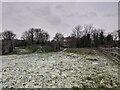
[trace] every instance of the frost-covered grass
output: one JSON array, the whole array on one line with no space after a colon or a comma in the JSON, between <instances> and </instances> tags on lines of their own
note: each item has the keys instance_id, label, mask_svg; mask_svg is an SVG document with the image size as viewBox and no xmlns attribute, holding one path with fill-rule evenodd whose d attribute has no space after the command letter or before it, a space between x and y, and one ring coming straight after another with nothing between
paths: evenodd
<instances>
[{"instance_id":1,"label":"frost-covered grass","mask_svg":"<svg viewBox=\"0 0 120 90\"><path fill-rule=\"evenodd\" d=\"M2 56L2 79L3 87L7 87L24 88L70 88L74 87L85 88L85 87L92 88L101 88L107 87L109 88L118 87L119 84L118 79L118 67L115 63L103 56L97 55L98 54L93 55L68 53L64 52L60 51L62 52L57 52L33 54L17 55L12 55Z\"/></svg>"}]
</instances>

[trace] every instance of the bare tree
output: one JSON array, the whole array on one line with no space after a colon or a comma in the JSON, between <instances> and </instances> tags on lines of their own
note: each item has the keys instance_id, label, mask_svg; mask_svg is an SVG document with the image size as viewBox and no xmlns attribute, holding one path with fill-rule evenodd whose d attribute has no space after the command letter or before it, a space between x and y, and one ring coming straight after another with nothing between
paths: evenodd
<instances>
[{"instance_id":1,"label":"bare tree","mask_svg":"<svg viewBox=\"0 0 120 90\"><path fill-rule=\"evenodd\" d=\"M28 31L26 31L22 34L21 39L25 40L29 40L29 36L30 38Z\"/></svg>"},{"instance_id":2,"label":"bare tree","mask_svg":"<svg viewBox=\"0 0 120 90\"><path fill-rule=\"evenodd\" d=\"M113 38L112 34L108 34L106 37L106 45L111 46L113 45Z\"/></svg>"},{"instance_id":3,"label":"bare tree","mask_svg":"<svg viewBox=\"0 0 120 90\"><path fill-rule=\"evenodd\" d=\"M71 34L72 39L70 43L71 43L73 47L79 47L80 45L80 39L82 36L82 30L84 28L80 25L76 26L74 27L76 28L74 28L72 33ZM74 43L73 44L73 42L74 42Z\"/></svg>"},{"instance_id":4,"label":"bare tree","mask_svg":"<svg viewBox=\"0 0 120 90\"><path fill-rule=\"evenodd\" d=\"M3 32L0 34L1 39L4 40L13 40L15 38L16 34L15 34L11 31L7 30Z\"/></svg>"},{"instance_id":5,"label":"bare tree","mask_svg":"<svg viewBox=\"0 0 120 90\"><path fill-rule=\"evenodd\" d=\"M99 45L99 31L96 29L94 29L94 31L93 29L91 33L92 37L91 38L93 42L92 43L93 48L94 47L98 47Z\"/></svg>"},{"instance_id":6,"label":"bare tree","mask_svg":"<svg viewBox=\"0 0 120 90\"><path fill-rule=\"evenodd\" d=\"M63 34L60 33L56 33L54 39L55 39L60 42L61 41L62 41L64 37Z\"/></svg>"},{"instance_id":7,"label":"bare tree","mask_svg":"<svg viewBox=\"0 0 120 90\"><path fill-rule=\"evenodd\" d=\"M59 33L56 33L54 39L54 50L56 51L60 50L60 47L63 46L64 41L64 37L63 34Z\"/></svg>"},{"instance_id":8,"label":"bare tree","mask_svg":"<svg viewBox=\"0 0 120 90\"><path fill-rule=\"evenodd\" d=\"M83 26L79 25L74 28L72 33L71 36L76 38L80 38L81 36L82 30L81 32L82 28L82 27Z\"/></svg>"},{"instance_id":9,"label":"bare tree","mask_svg":"<svg viewBox=\"0 0 120 90\"><path fill-rule=\"evenodd\" d=\"M50 36L48 36L50 35L46 32L43 33L43 38L44 42L48 41Z\"/></svg>"},{"instance_id":10,"label":"bare tree","mask_svg":"<svg viewBox=\"0 0 120 90\"><path fill-rule=\"evenodd\" d=\"M93 29L94 29L92 25L91 24L89 25L84 25L83 28L84 32L83 30L84 35L83 33L83 38L84 46L87 47L91 47L91 33Z\"/></svg>"},{"instance_id":11,"label":"bare tree","mask_svg":"<svg viewBox=\"0 0 120 90\"><path fill-rule=\"evenodd\" d=\"M41 44L43 40L43 33L44 31L39 28L35 28L34 31L35 35L34 39L36 43L37 44Z\"/></svg>"},{"instance_id":12,"label":"bare tree","mask_svg":"<svg viewBox=\"0 0 120 90\"><path fill-rule=\"evenodd\" d=\"M30 35L30 37L29 37L31 42L33 43L34 41L34 29L32 28L28 31Z\"/></svg>"},{"instance_id":13,"label":"bare tree","mask_svg":"<svg viewBox=\"0 0 120 90\"><path fill-rule=\"evenodd\" d=\"M91 24L89 25L85 25L83 26L84 34L85 35L87 36L87 34L91 34L92 30L94 30L94 28Z\"/></svg>"},{"instance_id":14,"label":"bare tree","mask_svg":"<svg viewBox=\"0 0 120 90\"><path fill-rule=\"evenodd\" d=\"M35 43L41 44L41 45L46 43L47 42L49 38L49 34L43 30L38 28L39 29L34 29L35 33L34 31L35 35L34 40L37 42Z\"/></svg>"},{"instance_id":15,"label":"bare tree","mask_svg":"<svg viewBox=\"0 0 120 90\"><path fill-rule=\"evenodd\" d=\"M32 28L29 30L24 32L21 38L24 40L31 42L31 44L39 44L43 45L49 38L49 34L40 28Z\"/></svg>"},{"instance_id":16,"label":"bare tree","mask_svg":"<svg viewBox=\"0 0 120 90\"><path fill-rule=\"evenodd\" d=\"M14 41L16 34L15 34L11 31L7 30L3 32L0 34L0 36L2 40L2 51L3 55L5 52L8 53L12 52L14 48Z\"/></svg>"},{"instance_id":17,"label":"bare tree","mask_svg":"<svg viewBox=\"0 0 120 90\"><path fill-rule=\"evenodd\" d=\"M105 39L104 30L102 29L98 29L99 33L99 45L102 46L105 44Z\"/></svg>"}]
</instances>

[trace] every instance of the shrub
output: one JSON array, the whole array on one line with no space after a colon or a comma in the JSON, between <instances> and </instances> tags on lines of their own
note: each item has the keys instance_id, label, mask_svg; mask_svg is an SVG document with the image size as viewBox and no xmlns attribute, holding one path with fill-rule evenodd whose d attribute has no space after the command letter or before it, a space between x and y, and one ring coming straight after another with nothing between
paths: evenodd
<instances>
[{"instance_id":1,"label":"shrub","mask_svg":"<svg viewBox=\"0 0 120 90\"><path fill-rule=\"evenodd\" d=\"M42 52L53 52L54 51L53 48L52 48L48 46L43 46L41 49Z\"/></svg>"}]
</instances>

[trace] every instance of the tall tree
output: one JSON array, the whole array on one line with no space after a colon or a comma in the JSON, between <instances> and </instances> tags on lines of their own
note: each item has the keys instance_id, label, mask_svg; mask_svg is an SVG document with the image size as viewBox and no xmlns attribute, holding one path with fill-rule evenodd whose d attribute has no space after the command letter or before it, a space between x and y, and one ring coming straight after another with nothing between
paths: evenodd
<instances>
[{"instance_id":1,"label":"tall tree","mask_svg":"<svg viewBox=\"0 0 120 90\"><path fill-rule=\"evenodd\" d=\"M54 50L56 51L60 50L60 47L63 46L64 42L64 37L62 33L56 33L54 39Z\"/></svg>"},{"instance_id":2,"label":"tall tree","mask_svg":"<svg viewBox=\"0 0 120 90\"><path fill-rule=\"evenodd\" d=\"M7 30L3 32L0 34L1 39L4 40L13 40L15 38L16 34L15 34L11 31Z\"/></svg>"},{"instance_id":3,"label":"tall tree","mask_svg":"<svg viewBox=\"0 0 120 90\"><path fill-rule=\"evenodd\" d=\"M80 25L76 26L74 27L76 28L74 28L72 33L71 36L76 38L80 38L81 36L81 34L82 26Z\"/></svg>"},{"instance_id":4,"label":"tall tree","mask_svg":"<svg viewBox=\"0 0 120 90\"><path fill-rule=\"evenodd\" d=\"M14 47L14 41L16 34L15 34L11 31L7 30L3 32L0 34L0 36L2 40L2 51L3 55L5 52L9 53L13 51Z\"/></svg>"},{"instance_id":5,"label":"tall tree","mask_svg":"<svg viewBox=\"0 0 120 90\"><path fill-rule=\"evenodd\" d=\"M104 32L102 29L98 29L99 33L99 42L100 46L103 46L104 44L105 39Z\"/></svg>"},{"instance_id":6,"label":"tall tree","mask_svg":"<svg viewBox=\"0 0 120 90\"><path fill-rule=\"evenodd\" d=\"M31 42L31 44L41 44L41 45L45 44L45 41L46 43L49 38L49 34L40 28L32 28L29 30L24 32L21 38L24 40Z\"/></svg>"},{"instance_id":7,"label":"tall tree","mask_svg":"<svg viewBox=\"0 0 120 90\"><path fill-rule=\"evenodd\" d=\"M113 36L110 34L108 34L106 38L106 45L113 46Z\"/></svg>"},{"instance_id":8,"label":"tall tree","mask_svg":"<svg viewBox=\"0 0 120 90\"><path fill-rule=\"evenodd\" d=\"M91 45L91 33L93 29L93 26L91 25L84 25L84 36L85 40L84 38L85 42L84 40L85 45L84 43L85 47L90 47Z\"/></svg>"},{"instance_id":9,"label":"tall tree","mask_svg":"<svg viewBox=\"0 0 120 90\"><path fill-rule=\"evenodd\" d=\"M84 28L80 25L76 26L75 25L75 29L74 27L72 34L71 35L73 41L71 41L76 43L75 44L77 45L75 45L78 49L80 46L80 39L82 36L82 28ZM75 41L76 41L77 42L75 42Z\"/></svg>"},{"instance_id":10,"label":"tall tree","mask_svg":"<svg viewBox=\"0 0 120 90\"><path fill-rule=\"evenodd\" d=\"M59 42L60 46L63 46L63 43L64 37L62 33L56 33L54 39L55 40L58 42Z\"/></svg>"},{"instance_id":11,"label":"tall tree","mask_svg":"<svg viewBox=\"0 0 120 90\"><path fill-rule=\"evenodd\" d=\"M91 32L92 38L92 42L93 40L92 45L94 47L98 47L99 45L99 31L96 29L92 30L92 34Z\"/></svg>"}]
</instances>

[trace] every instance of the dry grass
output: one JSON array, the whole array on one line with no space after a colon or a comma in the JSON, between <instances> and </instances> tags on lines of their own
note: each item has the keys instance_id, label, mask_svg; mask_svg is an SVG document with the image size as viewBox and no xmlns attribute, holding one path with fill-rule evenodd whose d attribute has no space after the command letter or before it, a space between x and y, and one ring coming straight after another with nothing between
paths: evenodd
<instances>
[{"instance_id":1,"label":"dry grass","mask_svg":"<svg viewBox=\"0 0 120 90\"><path fill-rule=\"evenodd\" d=\"M88 48L71 48L64 50L69 53L74 53L84 55L95 55L99 53L96 51L96 50Z\"/></svg>"}]
</instances>

